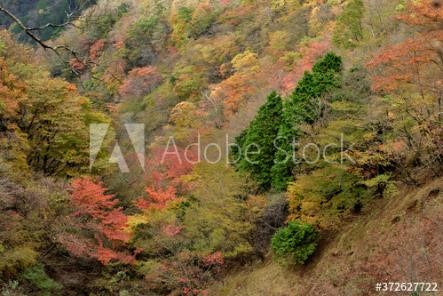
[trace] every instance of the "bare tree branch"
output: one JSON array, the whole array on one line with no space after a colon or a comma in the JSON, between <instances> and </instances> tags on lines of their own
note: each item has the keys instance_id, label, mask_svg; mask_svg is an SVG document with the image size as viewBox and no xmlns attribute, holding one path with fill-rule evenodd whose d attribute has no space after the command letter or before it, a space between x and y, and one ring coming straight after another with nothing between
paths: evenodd
<instances>
[{"instance_id":1,"label":"bare tree branch","mask_svg":"<svg viewBox=\"0 0 443 296\"><path fill-rule=\"evenodd\" d=\"M7 9L0 4L0 12L3 13L19 26L20 29L28 36L40 46L44 49L52 51L59 56L59 50L64 50L68 52L75 58L78 60L80 60L76 51L67 46L62 45L58 46L52 46L42 40L39 36L34 33L34 31L41 30L50 27L63 27L68 25L72 25L69 21L63 24L57 25L49 23L41 27L32 28L27 26L15 15Z\"/></svg>"},{"instance_id":2,"label":"bare tree branch","mask_svg":"<svg viewBox=\"0 0 443 296\"><path fill-rule=\"evenodd\" d=\"M60 24L58 24L48 23L42 26L30 28L27 28L31 31L36 31L43 30L49 28L60 28L68 26L78 27L71 21L67 21L67 22Z\"/></svg>"}]
</instances>

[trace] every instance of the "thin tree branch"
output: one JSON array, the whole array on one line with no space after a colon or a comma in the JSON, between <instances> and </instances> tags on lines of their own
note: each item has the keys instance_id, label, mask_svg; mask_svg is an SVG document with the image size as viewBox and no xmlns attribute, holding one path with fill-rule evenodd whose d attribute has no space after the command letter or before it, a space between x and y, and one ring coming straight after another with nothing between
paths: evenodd
<instances>
[{"instance_id":1,"label":"thin tree branch","mask_svg":"<svg viewBox=\"0 0 443 296\"><path fill-rule=\"evenodd\" d=\"M60 28L68 26L78 27L71 21L67 21L67 22L60 24L58 24L48 23L42 26L38 27L28 28L28 30L33 31L37 31L44 30L48 28Z\"/></svg>"},{"instance_id":2,"label":"thin tree branch","mask_svg":"<svg viewBox=\"0 0 443 296\"><path fill-rule=\"evenodd\" d=\"M60 55L59 50L64 50L68 52L75 58L79 61L78 54L74 50L66 46L61 45L59 46L52 46L43 41L41 38L36 35L33 31L42 30L38 28L31 28L25 25L20 19L7 9L0 5L0 11L10 18L12 21L18 25L20 29L34 41L44 49L47 50L53 51L55 54ZM49 27L54 24L48 24L42 27Z\"/></svg>"}]
</instances>

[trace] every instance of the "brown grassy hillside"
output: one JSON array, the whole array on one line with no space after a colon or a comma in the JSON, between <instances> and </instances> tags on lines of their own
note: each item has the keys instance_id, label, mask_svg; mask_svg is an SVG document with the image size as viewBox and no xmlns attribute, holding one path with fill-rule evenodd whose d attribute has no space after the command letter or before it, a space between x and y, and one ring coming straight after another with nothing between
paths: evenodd
<instances>
[{"instance_id":1,"label":"brown grassy hillside","mask_svg":"<svg viewBox=\"0 0 443 296\"><path fill-rule=\"evenodd\" d=\"M365 209L365 214L351 222L320 249L315 259L304 267L296 270L289 270L270 260L246 268L227 278L213 287L209 295L272 295L276 296L293 295L325 295L332 296L353 295L374 295L383 294L375 291L375 283L380 282L437 282L443 278L443 198L443 179L439 178L420 188L405 188L397 195L389 199L381 199L374 203L373 207ZM394 295L409 295L411 294L398 292ZM437 295L423 293L422 295Z\"/></svg>"}]
</instances>

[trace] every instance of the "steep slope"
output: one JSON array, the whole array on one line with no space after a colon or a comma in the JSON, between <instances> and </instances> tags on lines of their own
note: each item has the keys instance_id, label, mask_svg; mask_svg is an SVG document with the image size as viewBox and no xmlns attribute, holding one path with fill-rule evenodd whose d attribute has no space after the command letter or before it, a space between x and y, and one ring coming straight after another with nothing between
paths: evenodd
<instances>
[{"instance_id":1,"label":"steep slope","mask_svg":"<svg viewBox=\"0 0 443 296\"><path fill-rule=\"evenodd\" d=\"M31 28L35 28L45 26L50 23L56 26L48 26L43 30L35 30L36 34L43 40L47 40L60 34L64 30L64 26L57 27L57 25L63 24L78 17L84 9L96 3L96 0L54 0L56 1L40 0L18 1L12 0L3 0L0 4L14 14L19 17L24 24ZM0 28L10 29L21 41L31 41L17 26L10 18L2 14L0 16Z\"/></svg>"},{"instance_id":2,"label":"steep slope","mask_svg":"<svg viewBox=\"0 0 443 296\"><path fill-rule=\"evenodd\" d=\"M54 40L47 43L75 49L58 53L25 47L5 32L0 32L0 255L0 286L2 294L61 295L373 295L376 281L439 281L442 277L441 247L443 143L442 106L443 82L443 7L440 0L165 0L100 0ZM293 223L301 226L286 236L289 253L277 258L271 237ZM309 252L294 268L291 255L307 246L301 229L310 229ZM90 135L102 135L95 163L89 164ZM264 153L255 153L251 164L246 148L257 143L266 148ZM235 142L242 150L239 166L230 162ZM50 2L43 0L37 2L49 11ZM97 123L109 130L93 130ZM276 137L284 144L276 148ZM131 124L137 124L137 138ZM250 263L264 257L264 262Z\"/></svg>"},{"instance_id":3,"label":"steep slope","mask_svg":"<svg viewBox=\"0 0 443 296\"><path fill-rule=\"evenodd\" d=\"M443 247L441 243L443 239L443 179L439 178L419 188L402 187L400 193L390 198L380 199L364 211L362 216L353 218L337 233L331 234L331 238L322 243L317 256L305 266L292 270L279 265L268 258L265 262L249 266L229 276L209 290L211 295L269 295L273 296L296 295L354 295L376 295L375 285L379 282L440 282L443 277ZM410 293L396 293L396 295L410 295ZM419 295L437 295L430 292Z\"/></svg>"}]
</instances>

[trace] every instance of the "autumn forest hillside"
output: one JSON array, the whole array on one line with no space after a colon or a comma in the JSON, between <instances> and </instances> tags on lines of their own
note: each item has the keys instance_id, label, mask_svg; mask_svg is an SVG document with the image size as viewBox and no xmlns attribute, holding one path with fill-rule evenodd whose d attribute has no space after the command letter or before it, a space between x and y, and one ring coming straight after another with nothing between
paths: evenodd
<instances>
[{"instance_id":1,"label":"autumn forest hillside","mask_svg":"<svg viewBox=\"0 0 443 296\"><path fill-rule=\"evenodd\" d=\"M367 295L390 294L376 289L377 282L431 283L432 287L427 290L405 289L395 295L437 295L443 287L443 178L443 0L191 0L0 0L0 295L311 295Z\"/></svg>"}]
</instances>

